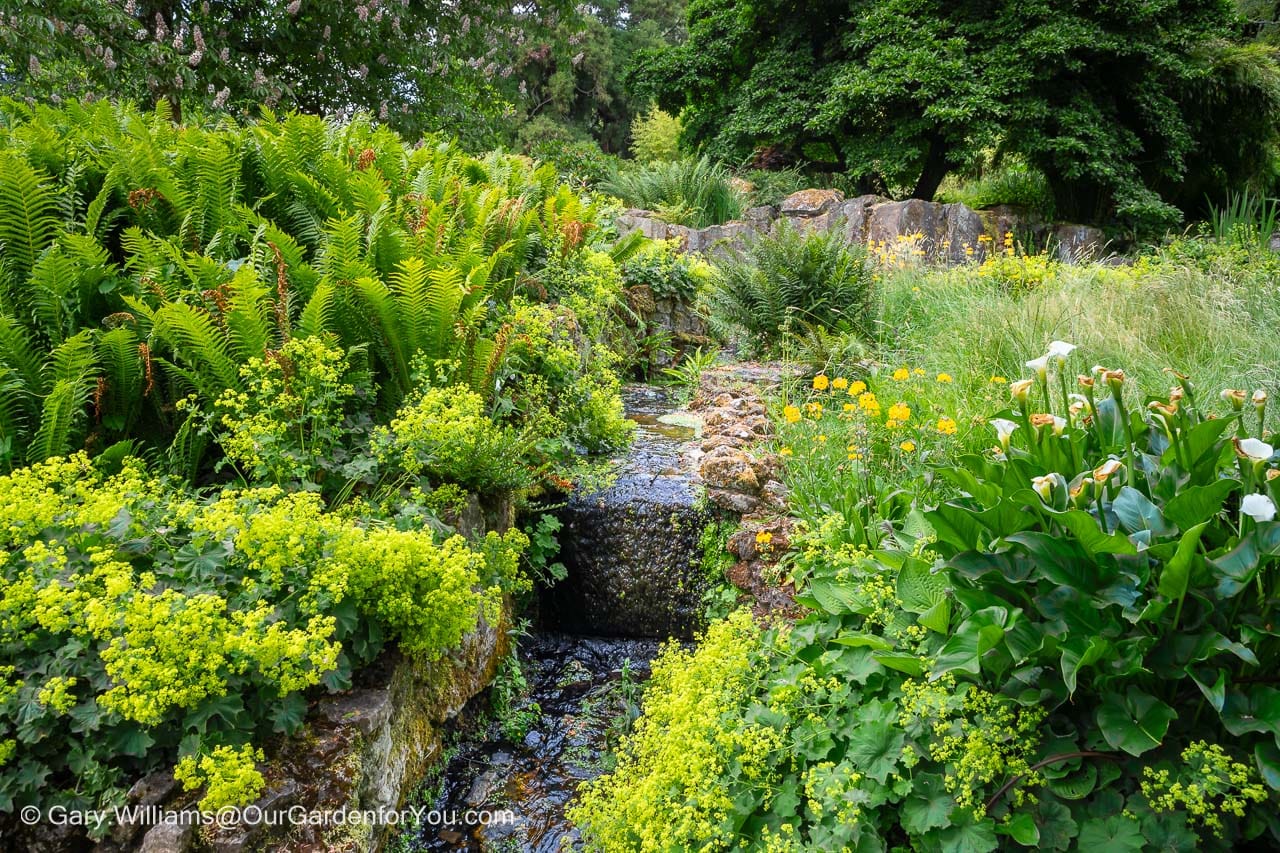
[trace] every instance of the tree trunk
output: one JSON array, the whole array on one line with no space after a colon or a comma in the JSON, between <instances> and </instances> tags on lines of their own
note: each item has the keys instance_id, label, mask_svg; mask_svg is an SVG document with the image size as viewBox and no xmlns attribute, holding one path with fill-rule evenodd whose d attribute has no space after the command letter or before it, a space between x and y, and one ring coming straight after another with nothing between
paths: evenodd
<instances>
[{"instance_id":1,"label":"tree trunk","mask_svg":"<svg viewBox=\"0 0 1280 853\"><path fill-rule=\"evenodd\" d=\"M929 139L929 146L921 174L910 197L931 201L936 193L939 186L952 166L948 156L950 147L940 135L933 134Z\"/></svg>"}]
</instances>

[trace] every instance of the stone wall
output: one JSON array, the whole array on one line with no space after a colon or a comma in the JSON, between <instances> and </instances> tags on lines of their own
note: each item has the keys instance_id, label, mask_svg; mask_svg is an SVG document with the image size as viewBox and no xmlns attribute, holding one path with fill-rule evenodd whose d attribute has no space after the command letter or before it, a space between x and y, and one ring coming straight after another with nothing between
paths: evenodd
<instances>
[{"instance_id":1,"label":"stone wall","mask_svg":"<svg viewBox=\"0 0 1280 853\"><path fill-rule=\"evenodd\" d=\"M933 262L953 264L982 259L991 245L1000 246L1007 232L1029 248L1049 246L1062 260L1071 263L1099 258L1106 249L1106 240L1101 230L1085 225L1047 223L1008 205L977 212L962 204L945 204L913 199L894 201L874 194L848 199L838 190L806 189L789 196L779 207L758 207L747 210L741 219L699 230L665 223L646 210L626 210L617 222L622 233L638 230L651 239L678 239L684 250L718 257L742 249L753 236L777 230L783 222L803 232L838 230L849 244L865 245L890 253L901 252Z\"/></svg>"}]
</instances>

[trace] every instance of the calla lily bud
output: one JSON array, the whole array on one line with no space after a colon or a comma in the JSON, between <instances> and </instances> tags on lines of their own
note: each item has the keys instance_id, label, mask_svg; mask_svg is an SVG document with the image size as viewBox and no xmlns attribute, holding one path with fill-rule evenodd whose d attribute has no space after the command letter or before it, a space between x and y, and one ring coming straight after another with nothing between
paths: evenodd
<instances>
[{"instance_id":1,"label":"calla lily bud","mask_svg":"<svg viewBox=\"0 0 1280 853\"><path fill-rule=\"evenodd\" d=\"M1030 422L1032 426L1039 428L1053 425L1055 420L1054 416L1050 414L1038 413L1030 415Z\"/></svg>"},{"instance_id":2,"label":"calla lily bud","mask_svg":"<svg viewBox=\"0 0 1280 853\"><path fill-rule=\"evenodd\" d=\"M1240 510L1242 514L1250 517L1256 522L1262 523L1274 520L1277 514L1277 507L1269 496L1254 493L1246 496L1241 501Z\"/></svg>"},{"instance_id":3,"label":"calla lily bud","mask_svg":"<svg viewBox=\"0 0 1280 853\"><path fill-rule=\"evenodd\" d=\"M1091 412L1092 408L1087 397L1080 394L1070 394L1068 398L1071 403L1072 413L1075 414L1081 411Z\"/></svg>"},{"instance_id":4,"label":"calla lily bud","mask_svg":"<svg viewBox=\"0 0 1280 853\"><path fill-rule=\"evenodd\" d=\"M1180 386L1171 386L1169 390L1168 399L1171 404L1178 403L1184 398L1185 394L1184 389Z\"/></svg>"},{"instance_id":5,"label":"calla lily bud","mask_svg":"<svg viewBox=\"0 0 1280 853\"><path fill-rule=\"evenodd\" d=\"M1032 480L1032 488L1046 503L1050 503L1055 480L1052 475L1035 476Z\"/></svg>"},{"instance_id":6,"label":"calla lily bud","mask_svg":"<svg viewBox=\"0 0 1280 853\"><path fill-rule=\"evenodd\" d=\"M1265 390L1259 389L1252 394L1251 400L1255 409L1260 413L1264 411L1268 400L1268 396Z\"/></svg>"},{"instance_id":7,"label":"calla lily bud","mask_svg":"<svg viewBox=\"0 0 1280 853\"><path fill-rule=\"evenodd\" d=\"M1265 477L1268 482L1275 480L1280 477L1280 469L1270 469L1266 472Z\"/></svg>"},{"instance_id":8,"label":"calla lily bud","mask_svg":"<svg viewBox=\"0 0 1280 853\"><path fill-rule=\"evenodd\" d=\"M1269 444L1257 439L1252 438L1238 439L1233 439L1234 450L1239 458L1256 463L1264 462L1270 459L1274 454L1274 448Z\"/></svg>"},{"instance_id":9,"label":"calla lily bud","mask_svg":"<svg viewBox=\"0 0 1280 853\"><path fill-rule=\"evenodd\" d=\"M1229 403L1235 411L1241 411L1247 398L1247 391L1240 389L1224 389L1220 394L1221 399Z\"/></svg>"},{"instance_id":10,"label":"calla lily bud","mask_svg":"<svg viewBox=\"0 0 1280 853\"><path fill-rule=\"evenodd\" d=\"M1104 370L1101 375L1102 380L1110 387L1113 393L1118 395L1125 381L1126 376L1123 370Z\"/></svg>"},{"instance_id":11,"label":"calla lily bud","mask_svg":"<svg viewBox=\"0 0 1280 853\"><path fill-rule=\"evenodd\" d=\"M1069 494L1072 504L1076 506L1080 506L1088 502L1091 496L1095 482L1092 477L1085 476L1075 485L1070 488Z\"/></svg>"},{"instance_id":12,"label":"calla lily bud","mask_svg":"<svg viewBox=\"0 0 1280 853\"><path fill-rule=\"evenodd\" d=\"M1148 409L1153 412L1162 415L1166 418L1171 418L1178 413L1178 407L1177 403L1165 404L1158 401L1153 401L1148 404Z\"/></svg>"},{"instance_id":13,"label":"calla lily bud","mask_svg":"<svg viewBox=\"0 0 1280 853\"><path fill-rule=\"evenodd\" d=\"M1077 384L1083 389L1092 389L1096 383L1092 376L1084 375L1077 375Z\"/></svg>"},{"instance_id":14,"label":"calla lily bud","mask_svg":"<svg viewBox=\"0 0 1280 853\"><path fill-rule=\"evenodd\" d=\"M1033 383L1031 379L1021 379L1010 384L1010 393L1013 400L1024 404L1028 399Z\"/></svg>"},{"instance_id":15,"label":"calla lily bud","mask_svg":"<svg viewBox=\"0 0 1280 853\"><path fill-rule=\"evenodd\" d=\"M1095 480L1100 483L1106 483L1108 479L1119 471L1124 467L1122 463L1114 459L1109 459L1094 470L1093 475Z\"/></svg>"}]
</instances>

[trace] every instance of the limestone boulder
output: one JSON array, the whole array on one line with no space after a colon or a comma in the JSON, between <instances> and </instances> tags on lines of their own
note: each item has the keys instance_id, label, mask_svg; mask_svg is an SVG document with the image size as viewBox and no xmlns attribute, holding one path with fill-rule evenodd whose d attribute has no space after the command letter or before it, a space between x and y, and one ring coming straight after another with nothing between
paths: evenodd
<instances>
[{"instance_id":1,"label":"limestone boulder","mask_svg":"<svg viewBox=\"0 0 1280 853\"><path fill-rule=\"evenodd\" d=\"M876 195L864 195L843 202L840 206L841 223L842 231L845 242L851 245L866 245L867 237L870 210L876 205L891 201L884 197Z\"/></svg>"}]
</instances>

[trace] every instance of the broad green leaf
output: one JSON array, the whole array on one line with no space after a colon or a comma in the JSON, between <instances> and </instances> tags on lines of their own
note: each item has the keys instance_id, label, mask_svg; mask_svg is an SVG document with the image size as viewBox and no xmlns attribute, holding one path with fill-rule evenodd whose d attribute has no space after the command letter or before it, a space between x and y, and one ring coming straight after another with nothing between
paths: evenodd
<instances>
[{"instance_id":1,"label":"broad green leaf","mask_svg":"<svg viewBox=\"0 0 1280 853\"><path fill-rule=\"evenodd\" d=\"M1107 694L1097 712L1097 720L1105 740L1113 747L1137 757L1161 744L1171 722L1179 715L1174 709L1162 701L1132 686L1123 696L1115 693Z\"/></svg>"},{"instance_id":2,"label":"broad green leaf","mask_svg":"<svg viewBox=\"0 0 1280 853\"><path fill-rule=\"evenodd\" d=\"M987 818L977 823L950 827L941 831L938 837L943 853L989 853L999 847L993 819Z\"/></svg>"},{"instance_id":3,"label":"broad green leaf","mask_svg":"<svg viewBox=\"0 0 1280 853\"><path fill-rule=\"evenodd\" d=\"M881 651L889 651L894 648L894 644L879 636L860 633L843 634L835 638L831 642L841 645L857 648L865 647Z\"/></svg>"},{"instance_id":4,"label":"broad green leaf","mask_svg":"<svg viewBox=\"0 0 1280 853\"><path fill-rule=\"evenodd\" d=\"M1022 846L1031 847L1038 845L1040 838L1040 831L1033 816L1027 812L1020 812L1011 816L1007 823L997 824L997 831L1001 834L1007 835Z\"/></svg>"},{"instance_id":5,"label":"broad green leaf","mask_svg":"<svg viewBox=\"0 0 1280 853\"><path fill-rule=\"evenodd\" d=\"M922 774L916 777L916 784L911 795L904 800L901 809L902 828L910 833L919 835L936 828L947 826L950 822L949 815L956 806L954 797L946 791L943 779L938 774Z\"/></svg>"},{"instance_id":6,"label":"broad green leaf","mask_svg":"<svg viewBox=\"0 0 1280 853\"><path fill-rule=\"evenodd\" d=\"M1222 479L1208 485L1188 487L1182 490L1164 506L1165 517L1184 530L1213 518L1221 509L1226 497L1241 486L1240 481L1232 479Z\"/></svg>"},{"instance_id":7,"label":"broad green leaf","mask_svg":"<svg viewBox=\"0 0 1280 853\"><path fill-rule=\"evenodd\" d=\"M959 550L968 550L982 547L990 537L989 533L983 525L975 519L973 512L953 503L943 503L925 516L935 531L939 542L948 544Z\"/></svg>"},{"instance_id":8,"label":"broad green leaf","mask_svg":"<svg viewBox=\"0 0 1280 853\"><path fill-rule=\"evenodd\" d=\"M1202 677L1193 668L1188 671L1202 693L1216 711L1222 712L1225 700L1226 669L1216 669L1216 678L1212 683Z\"/></svg>"},{"instance_id":9,"label":"broad green leaf","mask_svg":"<svg viewBox=\"0 0 1280 853\"><path fill-rule=\"evenodd\" d=\"M818 604L821 610L833 615L843 615L861 612L863 606L851 584L826 578L819 578L812 581L808 589L808 593Z\"/></svg>"},{"instance_id":10,"label":"broad green leaf","mask_svg":"<svg viewBox=\"0 0 1280 853\"><path fill-rule=\"evenodd\" d=\"M942 598L917 617L920 624L938 633L945 634L949 628L951 607L948 599Z\"/></svg>"},{"instance_id":11,"label":"broad green leaf","mask_svg":"<svg viewBox=\"0 0 1280 853\"><path fill-rule=\"evenodd\" d=\"M1234 426L1236 422L1235 418L1215 418L1201 423L1191 428L1185 436L1185 447L1193 468L1211 456L1216 459L1221 449L1219 442L1226 431Z\"/></svg>"},{"instance_id":12,"label":"broad green leaf","mask_svg":"<svg viewBox=\"0 0 1280 853\"><path fill-rule=\"evenodd\" d=\"M1173 557L1164 567L1160 575L1157 591L1162 595L1176 601L1184 597L1189 584L1192 566L1195 562L1201 537L1209 522L1204 521L1186 530L1180 539L1177 550Z\"/></svg>"},{"instance_id":13,"label":"broad green leaf","mask_svg":"<svg viewBox=\"0 0 1280 853\"><path fill-rule=\"evenodd\" d=\"M979 674L981 657L1004 640L1006 626L1010 621L1010 613L1003 607L991 607L977 612L964 621L939 652L932 677L936 678L949 671L959 670Z\"/></svg>"},{"instance_id":14,"label":"broad green leaf","mask_svg":"<svg viewBox=\"0 0 1280 853\"><path fill-rule=\"evenodd\" d=\"M1280 748L1274 740L1262 740L1255 747L1254 754L1258 769L1265 783L1274 790L1280 790Z\"/></svg>"},{"instance_id":15,"label":"broad green leaf","mask_svg":"<svg viewBox=\"0 0 1280 853\"><path fill-rule=\"evenodd\" d=\"M1094 851L1110 853L1137 853L1144 849L1146 842L1135 819L1122 815L1114 815L1104 818L1098 818L1087 821L1082 825L1078 841L1079 849L1083 851Z\"/></svg>"},{"instance_id":16,"label":"broad green leaf","mask_svg":"<svg viewBox=\"0 0 1280 853\"><path fill-rule=\"evenodd\" d=\"M1055 515L1056 519L1067 528L1090 554L1136 554L1137 550L1131 541L1121 533L1106 533L1100 527L1097 519L1089 513L1082 510L1073 509L1066 512Z\"/></svg>"},{"instance_id":17,"label":"broad green leaf","mask_svg":"<svg viewBox=\"0 0 1280 853\"><path fill-rule=\"evenodd\" d=\"M1066 850L1078 832L1078 826L1069 808L1049 795L1042 797L1037 807L1038 823L1040 830L1040 850Z\"/></svg>"},{"instance_id":18,"label":"broad green leaf","mask_svg":"<svg viewBox=\"0 0 1280 853\"><path fill-rule=\"evenodd\" d=\"M1092 793L1096 786L1099 772L1094 764L1085 764L1076 771L1064 777L1049 780L1049 787L1057 797L1068 800L1080 800Z\"/></svg>"},{"instance_id":19,"label":"broad green leaf","mask_svg":"<svg viewBox=\"0 0 1280 853\"><path fill-rule=\"evenodd\" d=\"M1044 577L1055 584L1069 587L1092 594L1100 586L1097 566L1085 557L1076 542L1046 533L1027 531L1008 536L1005 541L1024 546L1034 559L1035 569Z\"/></svg>"},{"instance_id":20,"label":"broad green leaf","mask_svg":"<svg viewBox=\"0 0 1280 853\"><path fill-rule=\"evenodd\" d=\"M1255 684L1248 687L1247 692L1235 690L1228 693L1220 716L1225 727L1231 734L1239 736L1251 732L1266 732L1280 740L1280 690L1268 686Z\"/></svg>"},{"instance_id":21,"label":"broad green leaf","mask_svg":"<svg viewBox=\"0 0 1280 853\"><path fill-rule=\"evenodd\" d=\"M1112 508L1123 526L1131 533L1149 529L1153 537L1165 537L1174 535L1176 531L1166 520L1158 507L1139 491L1129 486L1123 486L1112 504Z\"/></svg>"},{"instance_id":22,"label":"broad green leaf","mask_svg":"<svg viewBox=\"0 0 1280 853\"><path fill-rule=\"evenodd\" d=\"M893 653L876 651L872 655L873 659L884 666L907 674L916 679L923 674L924 668L923 664L917 656L906 653Z\"/></svg>"},{"instance_id":23,"label":"broad green leaf","mask_svg":"<svg viewBox=\"0 0 1280 853\"><path fill-rule=\"evenodd\" d=\"M897 574L896 583L896 595L905 610L912 613L922 613L945 599L948 585L945 574L934 572L931 566L919 559L907 559Z\"/></svg>"},{"instance_id":24,"label":"broad green leaf","mask_svg":"<svg viewBox=\"0 0 1280 853\"><path fill-rule=\"evenodd\" d=\"M1111 648L1111 643L1104 638L1096 636L1090 637L1072 636L1063 644L1061 658L1062 676L1070 695L1075 693L1079 670L1097 663Z\"/></svg>"},{"instance_id":25,"label":"broad green leaf","mask_svg":"<svg viewBox=\"0 0 1280 853\"><path fill-rule=\"evenodd\" d=\"M869 720L858 726L849 739L847 757L858 769L882 785L896 767L901 756L904 742L904 734L892 720Z\"/></svg>"}]
</instances>

